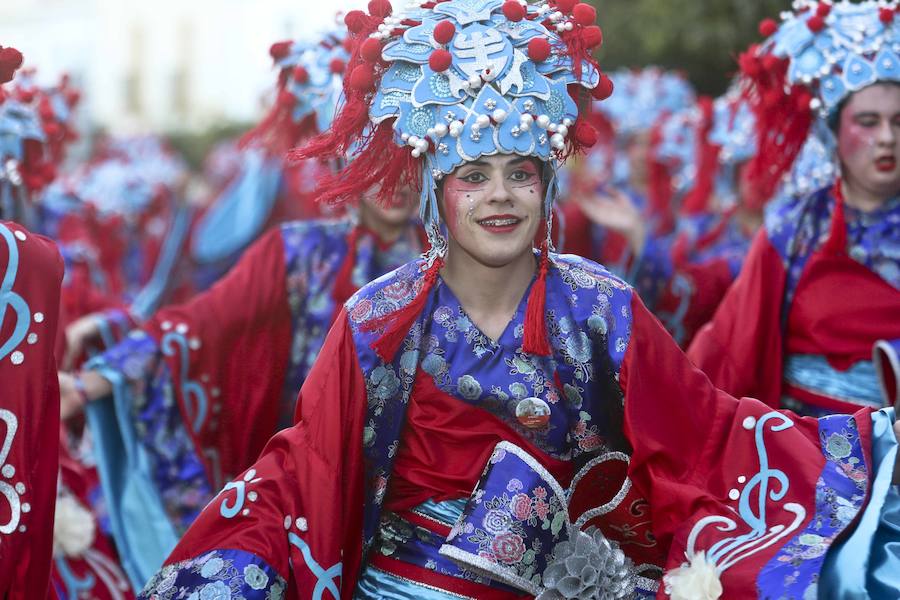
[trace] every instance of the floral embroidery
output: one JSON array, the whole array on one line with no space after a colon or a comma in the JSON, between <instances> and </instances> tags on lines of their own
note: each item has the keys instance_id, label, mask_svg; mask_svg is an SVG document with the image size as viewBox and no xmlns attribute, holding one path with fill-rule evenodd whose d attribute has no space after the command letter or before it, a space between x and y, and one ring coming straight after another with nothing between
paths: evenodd
<instances>
[{"instance_id":1,"label":"floral embroidery","mask_svg":"<svg viewBox=\"0 0 900 600\"><path fill-rule=\"evenodd\" d=\"M241 598L249 600L282 600L287 583L269 565L253 554L238 550L214 550L201 556L166 566L151 579L140 594L138 598L149 600L229 600Z\"/></svg>"},{"instance_id":2,"label":"floral embroidery","mask_svg":"<svg viewBox=\"0 0 900 600\"><path fill-rule=\"evenodd\" d=\"M784 598L798 598L815 597L818 577L828 550L836 538L855 518L862 506L868 485L868 475L864 459L864 452L855 419L851 416L835 415L818 420L820 443L826 462L816 485L815 513L809 524L784 546L772 560L761 570L756 585L767 597Z\"/></svg>"}]
</instances>

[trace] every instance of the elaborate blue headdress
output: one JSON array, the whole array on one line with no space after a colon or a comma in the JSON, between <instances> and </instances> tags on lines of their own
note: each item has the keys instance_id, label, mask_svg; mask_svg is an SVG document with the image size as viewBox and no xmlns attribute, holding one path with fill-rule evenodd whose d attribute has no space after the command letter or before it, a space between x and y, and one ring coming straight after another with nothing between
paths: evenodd
<instances>
[{"instance_id":1,"label":"elaborate blue headdress","mask_svg":"<svg viewBox=\"0 0 900 600\"><path fill-rule=\"evenodd\" d=\"M464 163L485 155L508 153L532 156L551 163L595 141L592 128L579 121L578 89L595 90L601 98L611 93L611 85L589 53L601 38L592 7L568 1L529 3L512 0L463 0L417 3L396 16L386 0L374 0L369 6L370 16L354 10L346 19L356 44L345 86L345 103L330 132L298 151L299 156L339 155L357 146L352 164L324 189L325 200L345 200L379 183L383 198L389 198L398 182L420 181L422 185L422 219L436 243L438 216L435 192L437 181Z\"/></svg>"},{"instance_id":2,"label":"elaborate blue headdress","mask_svg":"<svg viewBox=\"0 0 900 600\"><path fill-rule=\"evenodd\" d=\"M626 69L614 72L611 76L616 83L616 94L598 106L598 110L606 114L613 123L619 137L625 138L651 129L661 116L689 109L696 104L695 93L691 85L683 75L655 67L649 67L639 70Z\"/></svg>"},{"instance_id":3,"label":"elaborate blue headdress","mask_svg":"<svg viewBox=\"0 0 900 600\"><path fill-rule=\"evenodd\" d=\"M543 0L533 3L517 0L475 0L417 1L396 15L388 0L371 0L368 14L353 10L345 19L355 44L344 86L344 103L329 132L295 153L299 157L341 156L353 150L352 162L340 173L322 183L322 200L352 200L378 184L382 201L390 201L398 184L421 183L421 216L431 243L426 284L415 300L391 318L390 327L378 343L381 356L392 356L422 306L439 269L446 243L441 233L436 193L437 181L464 163L486 155L513 154L535 157L548 163L554 174L557 161L597 141L594 129L579 116L579 103L590 106L590 89L597 100L608 97L613 87L589 52L603 39L592 6L571 0ZM530 292L523 348L529 352L550 353L543 325L544 283L549 239L543 243L539 279ZM550 206L556 191L555 176L548 182L545 203L549 237Z\"/></svg>"},{"instance_id":4,"label":"elaborate blue headdress","mask_svg":"<svg viewBox=\"0 0 900 600\"><path fill-rule=\"evenodd\" d=\"M310 137L329 129L341 97L343 78L350 55L346 48L346 37L343 32L335 30L322 35L319 39L275 42L270 48L270 55L279 71L276 103L262 122L247 134L241 142L264 147L280 158L283 153Z\"/></svg>"},{"instance_id":5,"label":"elaborate blue headdress","mask_svg":"<svg viewBox=\"0 0 900 600\"><path fill-rule=\"evenodd\" d=\"M867 0L859 3L847 1L834 3L809 0L795 0L793 12L781 13L781 24L769 19L760 24L760 32L769 38L760 45L752 47L741 59L741 69L751 83L748 96L757 119L759 150L748 173L748 180L757 184L759 195L771 195L791 166L804 144L814 117L829 119L836 115L841 103L851 94L878 82L900 82L900 25L896 18L897 2Z\"/></svg>"}]
</instances>

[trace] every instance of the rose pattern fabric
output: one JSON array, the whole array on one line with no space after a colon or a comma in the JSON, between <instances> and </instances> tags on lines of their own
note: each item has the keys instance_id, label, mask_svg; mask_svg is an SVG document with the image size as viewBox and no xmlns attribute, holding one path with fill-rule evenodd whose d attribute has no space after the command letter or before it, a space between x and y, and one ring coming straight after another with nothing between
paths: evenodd
<instances>
[{"instance_id":1,"label":"rose pattern fabric","mask_svg":"<svg viewBox=\"0 0 900 600\"><path fill-rule=\"evenodd\" d=\"M272 568L259 558L247 552L236 550L216 550L196 558L166 566L149 581L139 596L148 600L280 600L284 598L286 583Z\"/></svg>"}]
</instances>

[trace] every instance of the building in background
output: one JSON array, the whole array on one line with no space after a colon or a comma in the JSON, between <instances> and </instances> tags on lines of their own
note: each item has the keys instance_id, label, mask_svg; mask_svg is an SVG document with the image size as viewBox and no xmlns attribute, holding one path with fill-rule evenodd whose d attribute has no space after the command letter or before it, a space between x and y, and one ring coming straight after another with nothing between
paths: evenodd
<instances>
[{"instance_id":1,"label":"building in background","mask_svg":"<svg viewBox=\"0 0 900 600\"><path fill-rule=\"evenodd\" d=\"M84 123L83 131L100 128L119 133L198 131L224 123L251 122L259 118L273 85L274 75L267 49L273 41L315 34L333 24L337 10L353 8L352 0L325 2L300 0L153 0L146 2L123 2L119 0L18 0L0 2L0 44L18 47L26 56L26 65L37 66L40 82L53 82L65 71L84 93L79 117Z\"/></svg>"}]
</instances>

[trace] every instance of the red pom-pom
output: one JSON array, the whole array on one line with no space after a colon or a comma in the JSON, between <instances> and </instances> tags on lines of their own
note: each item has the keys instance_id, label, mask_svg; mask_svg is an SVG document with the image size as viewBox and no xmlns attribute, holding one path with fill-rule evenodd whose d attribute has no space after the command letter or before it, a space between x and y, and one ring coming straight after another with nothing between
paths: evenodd
<instances>
[{"instance_id":1,"label":"red pom-pom","mask_svg":"<svg viewBox=\"0 0 900 600\"><path fill-rule=\"evenodd\" d=\"M11 71L14 71L23 65L23 56L19 50L10 47L0 49L0 68L7 69Z\"/></svg>"},{"instance_id":2,"label":"red pom-pom","mask_svg":"<svg viewBox=\"0 0 900 600\"><path fill-rule=\"evenodd\" d=\"M279 93L277 101L279 105L286 107L291 107L295 105L296 99L293 94L286 90L283 90Z\"/></svg>"},{"instance_id":3,"label":"red pom-pom","mask_svg":"<svg viewBox=\"0 0 900 600\"><path fill-rule=\"evenodd\" d=\"M765 107L772 108L778 106L782 101L785 97L782 91L773 89L764 93L762 97L762 102Z\"/></svg>"},{"instance_id":4,"label":"red pom-pom","mask_svg":"<svg viewBox=\"0 0 900 600\"><path fill-rule=\"evenodd\" d=\"M577 24L586 27L594 24L596 20L596 11L593 6L585 3L580 3L575 5L572 11L573 18Z\"/></svg>"},{"instance_id":5,"label":"red pom-pom","mask_svg":"<svg viewBox=\"0 0 900 600\"><path fill-rule=\"evenodd\" d=\"M372 65L368 64L360 64L354 68L350 75L349 84L351 88L361 92L366 92L374 89L374 71Z\"/></svg>"},{"instance_id":6,"label":"red pom-pom","mask_svg":"<svg viewBox=\"0 0 900 600\"><path fill-rule=\"evenodd\" d=\"M365 26L368 19L367 15L362 10L352 10L347 13L344 18L344 22L350 33L357 34L361 32Z\"/></svg>"},{"instance_id":7,"label":"red pom-pom","mask_svg":"<svg viewBox=\"0 0 900 600\"><path fill-rule=\"evenodd\" d=\"M820 2L817 6L816 10L816 14L824 18L830 13L831 9L831 5L824 2Z\"/></svg>"},{"instance_id":8,"label":"red pom-pom","mask_svg":"<svg viewBox=\"0 0 900 600\"><path fill-rule=\"evenodd\" d=\"M527 48L529 58L535 62L544 62L550 55L551 49L550 44L547 39L540 37L536 37L529 41Z\"/></svg>"},{"instance_id":9,"label":"red pom-pom","mask_svg":"<svg viewBox=\"0 0 900 600\"><path fill-rule=\"evenodd\" d=\"M455 26L449 19L436 24L433 34L434 40L439 44L448 44L454 37L456 30Z\"/></svg>"},{"instance_id":10,"label":"red pom-pom","mask_svg":"<svg viewBox=\"0 0 900 600\"><path fill-rule=\"evenodd\" d=\"M382 48L382 44L378 39L372 38L367 38L362 44L360 48L360 55L366 62L375 63L381 59Z\"/></svg>"},{"instance_id":11,"label":"red pom-pom","mask_svg":"<svg viewBox=\"0 0 900 600\"><path fill-rule=\"evenodd\" d=\"M597 100L601 101L607 99L612 95L614 88L613 82L606 74L602 74L597 85L591 92L592 96Z\"/></svg>"},{"instance_id":12,"label":"red pom-pom","mask_svg":"<svg viewBox=\"0 0 900 600\"><path fill-rule=\"evenodd\" d=\"M819 15L814 15L807 20L806 23L808 27L812 32L817 33L823 30L825 26L825 22L823 17Z\"/></svg>"},{"instance_id":13,"label":"red pom-pom","mask_svg":"<svg viewBox=\"0 0 900 600\"><path fill-rule=\"evenodd\" d=\"M502 11L507 20L514 22L518 22L525 18L526 12L525 7L516 0L506 0L502 6Z\"/></svg>"},{"instance_id":14,"label":"red pom-pom","mask_svg":"<svg viewBox=\"0 0 900 600\"><path fill-rule=\"evenodd\" d=\"M283 59L290 53L292 42L290 41L280 41L271 45L269 53L273 60L277 61Z\"/></svg>"},{"instance_id":15,"label":"red pom-pom","mask_svg":"<svg viewBox=\"0 0 900 600\"><path fill-rule=\"evenodd\" d=\"M806 110L810 110L810 103L812 99L812 95L806 90L802 90L797 92L794 98L796 108L801 111Z\"/></svg>"},{"instance_id":16,"label":"red pom-pom","mask_svg":"<svg viewBox=\"0 0 900 600\"><path fill-rule=\"evenodd\" d=\"M577 0L557 0L556 5L557 9L562 12L567 14L571 13L577 2Z\"/></svg>"},{"instance_id":17,"label":"red pom-pom","mask_svg":"<svg viewBox=\"0 0 900 600\"><path fill-rule=\"evenodd\" d=\"M777 30L778 26L775 20L770 18L767 18L762 20L759 24L758 30L761 36L765 37L769 37L774 34Z\"/></svg>"},{"instance_id":18,"label":"red pom-pom","mask_svg":"<svg viewBox=\"0 0 900 600\"><path fill-rule=\"evenodd\" d=\"M894 10L889 8L881 8L879 11L879 18L881 22L887 25L893 22L894 16Z\"/></svg>"},{"instance_id":19,"label":"red pom-pom","mask_svg":"<svg viewBox=\"0 0 900 600\"><path fill-rule=\"evenodd\" d=\"M778 57L772 54L767 54L762 58L761 63L763 70L768 71L774 71L779 65L781 61Z\"/></svg>"},{"instance_id":20,"label":"red pom-pom","mask_svg":"<svg viewBox=\"0 0 900 600\"><path fill-rule=\"evenodd\" d=\"M370 0L368 7L369 14L375 17L379 17L384 18L392 14L392 4L387 0Z\"/></svg>"},{"instance_id":21,"label":"red pom-pom","mask_svg":"<svg viewBox=\"0 0 900 600\"><path fill-rule=\"evenodd\" d=\"M591 48L597 48L603 43L603 36L601 28L596 25L591 25L584 28L582 32L582 38L586 47Z\"/></svg>"},{"instance_id":22,"label":"red pom-pom","mask_svg":"<svg viewBox=\"0 0 900 600\"><path fill-rule=\"evenodd\" d=\"M329 69L331 73L338 74L343 73L346 68L346 64L341 58L335 58L330 61L329 65Z\"/></svg>"},{"instance_id":23,"label":"red pom-pom","mask_svg":"<svg viewBox=\"0 0 900 600\"><path fill-rule=\"evenodd\" d=\"M293 71L292 76L295 81L300 84L306 84L309 80L309 74L306 68L302 66L296 66Z\"/></svg>"},{"instance_id":24,"label":"red pom-pom","mask_svg":"<svg viewBox=\"0 0 900 600\"><path fill-rule=\"evenodd\" d=\"M590 124L586 122L578 122L575 132L575 140L580 145L588 148L594 146L598 140L598 134L596 129Z\"/></svg>"},{"instance_id":25,"label":"red pom-pom","mask_svg":"<svg viewBox=\"0 0 900 600\"><path fill-rule=\"evenodd\" d=\"M436 49L430 54L428 63L431 69L436 72L442 72L447 70L450 66L452 62L452 56L450 52L444 49Z\"/></svg>"},{"instance_id":26,"label":"red pom-pom","mask_svg":"<svg viewBox=\"0 0 900 600\"><path fill-rule=\"evenodd\" d=\"M341 44L344 50L348 53L352 53L354 46L354 41L351 37L346 37Z\"/></svg>"}]
</instances>

